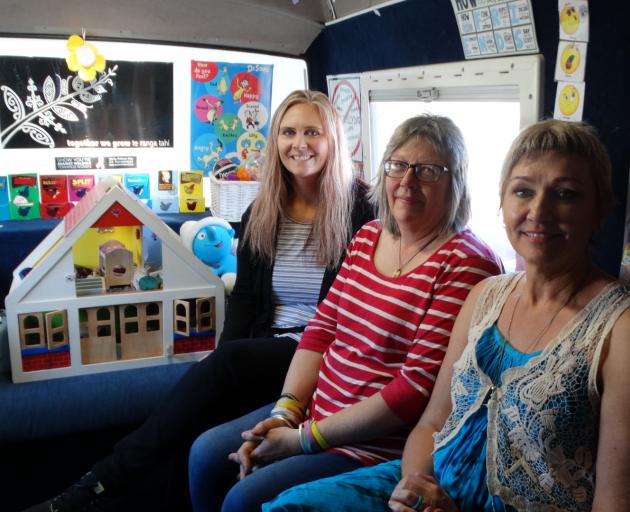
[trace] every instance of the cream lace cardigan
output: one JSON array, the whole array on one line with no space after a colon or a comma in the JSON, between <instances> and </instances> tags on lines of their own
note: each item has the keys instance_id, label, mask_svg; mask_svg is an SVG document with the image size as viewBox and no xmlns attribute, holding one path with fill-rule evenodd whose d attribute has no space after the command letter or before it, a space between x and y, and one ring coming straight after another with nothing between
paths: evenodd
<instances>
[{"instance_id":1,"label":"cream lace cardigan","mask_svg":"<svg viewBox=\"0 0 630 512\"><path fill-rule=\"evenodd\" d=\"M491 494L500 496L503 502L520 510L537 511L589 511L593 500L599 417L600 396L596 384L597 369L603 343L620 314L630 306L630 291L616 282L609 284L547 345L540 355L533 357L524 366L507 369L502 376L503 384L497 389L479 367L476 358L476 345L482 333L496 321L505 302L522 273L493 277L481 294L472 317L468 345L455 366L451 388L453 409L442 431L436 435L436 449L450 440L466 420L487 401L488 425L487 461L488 485Z\"/></svg>"}]
</instances>

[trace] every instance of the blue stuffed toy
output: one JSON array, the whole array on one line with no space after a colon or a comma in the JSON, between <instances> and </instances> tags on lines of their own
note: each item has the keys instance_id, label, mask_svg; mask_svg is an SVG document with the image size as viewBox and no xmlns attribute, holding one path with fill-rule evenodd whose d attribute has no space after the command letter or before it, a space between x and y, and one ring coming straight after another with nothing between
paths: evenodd
<instances>
[{"instance_id":1,"label":"blue stuffed toy","mask_svg":"<svg viewBox=\"0 0 630 512\"><path fill-rule=\"evenodd\" d=\"M198 221L185 221L180 228L180 236L185 247L210 268L216 274L223 280L228 295L232 290L236 277L237 265L235 232L228 222L218 217L207 217Z\"/></svg>"}]
</instances>

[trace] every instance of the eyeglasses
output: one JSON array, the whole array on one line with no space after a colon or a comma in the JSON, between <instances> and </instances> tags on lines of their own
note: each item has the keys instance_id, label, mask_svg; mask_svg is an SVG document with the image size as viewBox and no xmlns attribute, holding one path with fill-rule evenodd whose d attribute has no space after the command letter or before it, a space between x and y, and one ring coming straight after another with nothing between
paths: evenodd
<instances>
[{"instance_id":1,"label":"eyeglasses","mask_svg":"<svg viewBox=\"0 0 630 512\"><path fill-rule=\"evenodd\" d=\"M447 167L436 164L420 163L411 164L406 162L395 160L388 160L384 162L384 171L387 176L393 179L402 179L407 173L410 167L413 170L415 178L422 182L435 182L439 180L442 174L450 171Z\"/></svg>"}]
</instances>

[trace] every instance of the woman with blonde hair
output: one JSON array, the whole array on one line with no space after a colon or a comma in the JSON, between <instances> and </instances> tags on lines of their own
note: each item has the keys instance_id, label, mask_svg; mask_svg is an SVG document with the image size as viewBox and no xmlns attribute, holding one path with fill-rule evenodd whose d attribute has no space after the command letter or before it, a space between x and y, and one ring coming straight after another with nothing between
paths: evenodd
<instances>
[{"instance_id":1,"label":"woman with blonde hair","mask_svg":"<svg viewBox=\"0 0 630 512\"><path fill-rule=\"evenodd\" d=\"M302 330L333 282L346 247L353 233L375 216L367 198L368 187L354 177L340 118L327 97L318 91L294 91L283 101L273 115L259 193L241 219L236 282L228 301L225 321L218 348L203 360L193 365L143 424L116 444L112 454L98 461L88 473L60 495L28 509L29 512L54 510L58 512L150 509L179 510L187 508L186 461L190 444L198 434L211 427L239 416L276 398L279 393ZM146 492L138 497L136 488Z\"/></svg>"}]
</instances>

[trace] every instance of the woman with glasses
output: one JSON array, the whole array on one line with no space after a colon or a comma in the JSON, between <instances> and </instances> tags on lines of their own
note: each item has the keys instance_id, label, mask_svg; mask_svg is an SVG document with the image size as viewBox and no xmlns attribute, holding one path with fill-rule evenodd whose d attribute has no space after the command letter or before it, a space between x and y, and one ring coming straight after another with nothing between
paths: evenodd
<instances>
[{"instance_id":1,"label":"woman with glasses","mask_svg":"<svg viewBox=\"0 0 630 512\"><path fill-rule=\"evenodd\" d=\"M405 438L428 401L456 316L469 290L479 281L502 270L497 256L465 227L469 216L469 198L466 186L467 156L461 132L448 118L424 115L409 119L396 129L387 147L373 196L379 207L379 220L366 224L353 238L338 276L304 332L290 366L279 402L203 433L194 443L189 458L189 479L194 510L259 511L262 503L294 485L400 457Z\"/></svg>"}]
</instances>

